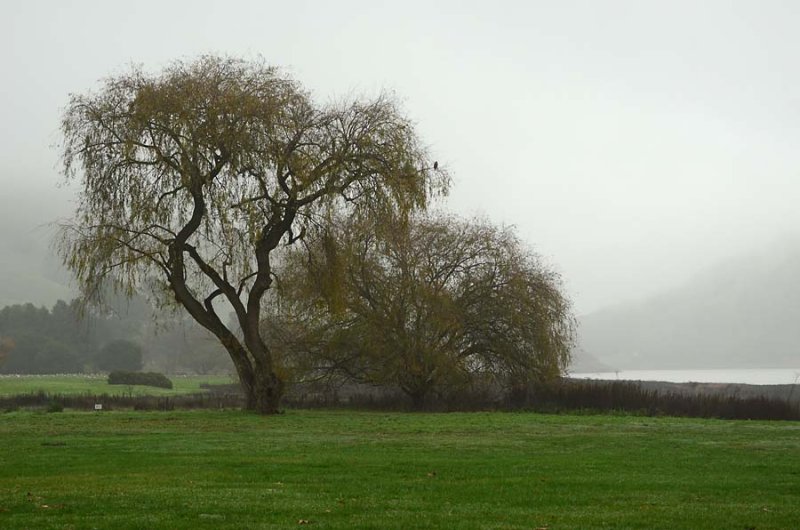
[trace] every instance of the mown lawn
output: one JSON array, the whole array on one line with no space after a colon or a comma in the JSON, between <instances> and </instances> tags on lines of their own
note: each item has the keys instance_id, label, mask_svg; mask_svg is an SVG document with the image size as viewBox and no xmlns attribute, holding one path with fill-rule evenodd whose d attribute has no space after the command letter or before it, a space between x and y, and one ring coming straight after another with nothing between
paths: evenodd
<instances>
[{"instance_id":1,"label":"mown lawn","mask_svg":"<svg viewBox=\"0 0 800 530\"><path fill-rule=\"evenodd\" d=\"M13 412L0 415L0 528L210 528L367 528L645 528L786 529L800 526L800 424L603 416L553 416L522 413L413 414L316 411L291 411L273 418L228 411L164 413L124 412L96 413L59 413Z\"/></svg>"},{"instance_id":2,"label":"mown lawn","mask_svg":"<svg viewBox=\"0 0 800 530\"><path fill-rule=\"evenodd\" d=\"M227 384L233 382L233 378L226 376L168 376L173 383L173 389L165 389L136 385L108 385L107 376L98 374L76 374L74 375L6 375L0 376L0 397L20 394L42 392L59 395L76 394L140 395L165 396L203 392L199 385L204 383L213 384Z\"/></svg>"}]
</instances>

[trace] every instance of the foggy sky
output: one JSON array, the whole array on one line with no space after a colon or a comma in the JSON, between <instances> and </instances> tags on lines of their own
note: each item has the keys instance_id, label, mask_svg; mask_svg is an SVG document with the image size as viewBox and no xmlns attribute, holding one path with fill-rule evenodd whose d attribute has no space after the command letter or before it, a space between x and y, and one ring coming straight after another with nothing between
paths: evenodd
<instances>
[{"instance_id":1,"label":"foggy sky","mask_svg":"<svg viewBox=\"0 0 800 530\"><path fill-rule=\"evenodd\" d=\"M394 91L432 152L454 175L454 187L445 207L466 215L481 214L496 222L516 225L522 237L561 273L579 314L669 287L722 258L798 233L800 146L800 2L669 1L447 2L252 2L193 1L189 2L139 1L7 2L0 25L0 222L4 261L14 261L30 238L41 248L47 232L38 227L70 212L70 189L58 188L58 119L70 93L97 89L98 80L136 63L155 71L173 59L215 53L251 58L261 55L271 64L283 66L321 100Z\"/></svg>"}]
</instances>

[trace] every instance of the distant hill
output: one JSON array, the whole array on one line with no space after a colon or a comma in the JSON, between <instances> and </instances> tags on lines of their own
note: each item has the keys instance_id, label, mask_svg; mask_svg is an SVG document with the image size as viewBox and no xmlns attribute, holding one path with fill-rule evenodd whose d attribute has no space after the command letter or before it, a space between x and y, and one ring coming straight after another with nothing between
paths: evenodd
<instances>
[{"instance_id":1,"label":"distant hill","mask_svg":"<svg viewBox=\"0 0 800 530\"><path fill-rule=\"evenodd\" d=\"M0 198L0 308L10 305L31 302L38 306L50 307L59 299L69 300L75 294L68 286L70 278L60 265L60 261L51 248L56 229L55 224L70 208L69 195L65 190L43 185L37 188L33 183L26 187L20 178L20 182L13 181L6 185Z\"/></svg>"},{"instance_id":2,"label":"distant hill","mask_svg":"<svg viewBox=\"0 0 800 530\"><path fill-rule=\"evenodd\" d=\"M767 368L795 368L800 366L800 241L791 241L760 253L744 256L721 263L678 288L636 303L625 304L592 313L580 319L579 344L584 351L617 370L631 369Z\"/></svg>"},{"instance_id":3,"label":"distant hill","mask_svg":"<svg viewBox=\"0 0 800 530\"><path fill-rule=\"evenodd\" d=\"M581 348L576 348L572 353L572 361L568 371L573 374L578 373L607 372L614 371L612 367L604 363Z\"/></svg>"},{"instance_id":4,"label":"distant hill","mask_svg":"<svg viewBox=\"0 0 800 530\"><path fill-rule=\"evenodd\" d=\"M29 268L23 269L4 266L0 263L0 304L0 308L16 304L32 303L37 306L51 307L58 299L67 301L75 297L77 293L63 284L48 278L41 271L40 264L32 263Z\"/></svg>"}]
</instances>

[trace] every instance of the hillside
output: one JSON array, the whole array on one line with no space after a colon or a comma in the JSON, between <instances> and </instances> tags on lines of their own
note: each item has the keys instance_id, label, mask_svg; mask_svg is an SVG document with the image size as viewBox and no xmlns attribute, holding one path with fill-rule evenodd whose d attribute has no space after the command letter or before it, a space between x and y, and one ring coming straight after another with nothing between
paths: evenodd
<instances>
[{"instance_id":1,"label":"hillside","mask_svg":"<svg viewBox=\"0 0 800 530\"><path fill-rule=\"evenodd\" d=\"M43 305L49 307L59 299L69 300L75 294L68 288L69 278L60 265L60 261L51 248L58 220L68 213L70 193L61 188L44 186L24 188L24 180L9 182L0 198L0 308L10 305L31 302L38 306Z\"/></svg>"},{"instance_id":2,"label":"hillside","mask_svg":"<svg viewBox=\"0 0 800 530\"><path fill-rule=\"evenodd\" d=\"M572 357L568 372L573 374L580 373L607 372L613 371L613 368L602 362L594 356L588 353L583 348L575 348L572 352Z\"/></svg>"},{"instance_id":3,"label":"hillside","mask_svg":"<svg viewBox=\"0 0 800 530\"><path fill-rule=\"evenodd\" d=\"M65 285L68 281L59 279L56 275L48 270L55 267L56 259L43 252L23 259L13 260L0 258L0 308L10 305L32 303L37 306L51 307L58 299L69 300L75 296L75 292Z\"/></svg>"},{"instance_id":4,"label":"hillside","mask_svg":"<svg viewBox=\"0 0 800 530\"><path fill-rule=\"evenodd\" d=\"M626 304L592 313L580 319L580 346L587 352L615 369L774 368L794 368L800 364L800 241L791 241L764 251L741 257L721 263L678 288L639 302Z\"/></svg>"}]
</instances>

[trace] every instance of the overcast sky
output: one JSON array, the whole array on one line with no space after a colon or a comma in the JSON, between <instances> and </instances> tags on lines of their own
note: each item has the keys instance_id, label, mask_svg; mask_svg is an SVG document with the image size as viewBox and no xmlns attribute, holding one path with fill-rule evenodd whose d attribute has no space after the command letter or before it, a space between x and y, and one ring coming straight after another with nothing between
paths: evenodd
<instances>
[{"instance_id":1,"label":"overcast sky","mask_svg":"<svg viewBox=\"0 0 800 530\"><path fill-rule=\"evenodd\" d=\"M58 122L69 93L97 89L99 80L137 62L154 71L174 59L213 53L263 58L284 67L320 99L394 91L437 159L455 176L447 207L465 215L482 214L498 223L516 224L520 234L562 274L578 313L647 295L675 284L723 258L794 235L800 225L800 2L664 1L435 2L397 1L306 2L236 1L19 1L4 2L0 28L0 223L27 232L70 211L69 190L57 189Z\"/></svg>"}]
</instances>

